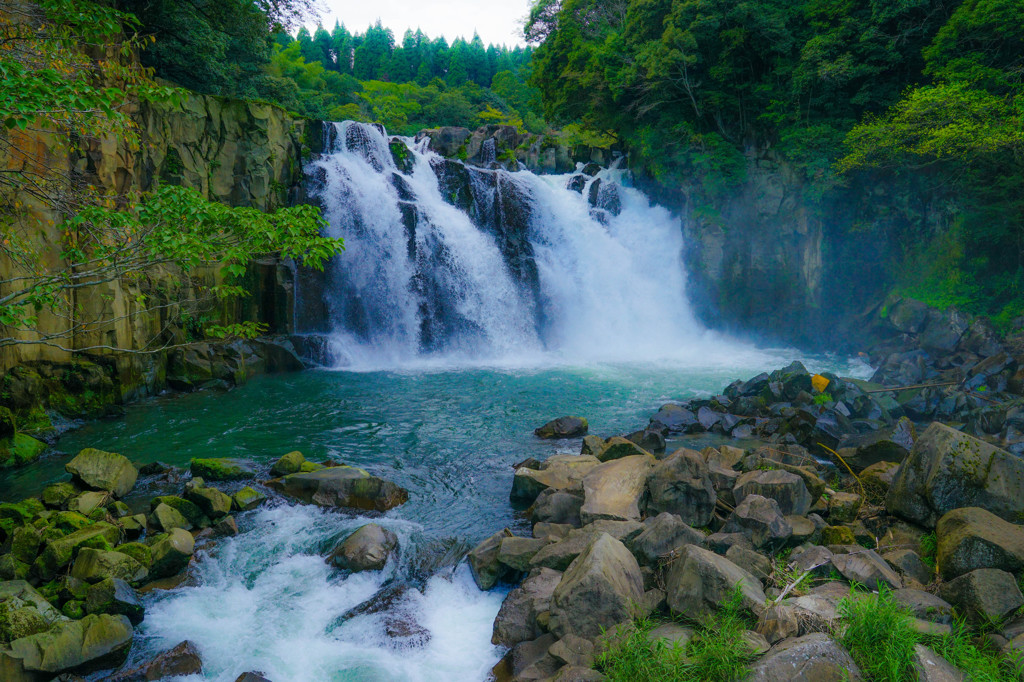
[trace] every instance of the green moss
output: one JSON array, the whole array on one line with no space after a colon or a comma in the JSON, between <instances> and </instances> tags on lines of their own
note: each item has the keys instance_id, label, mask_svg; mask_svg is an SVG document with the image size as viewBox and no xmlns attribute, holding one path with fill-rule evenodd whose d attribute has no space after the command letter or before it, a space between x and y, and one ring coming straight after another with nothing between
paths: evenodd
<instances>
[{"instance_id":1,"label":"green moss","mask_svg":"<svg viewBox=\"0 0 1024 682\"><path fill-rule=\"evenodd\" d=\"M253 477L254 473L248 463L228 458L195 458L190 461L190 469L193 476L199 476L206 480L217 481L239 480Z\"/></svg>"},{"instance_id":2,"label":"green moss","mask_svg":"<svg viewBox=\"0 0 1024 682\"><path fill-rule=\"evenodd\" d=\"M133 542L115 546L114 551L127 555L134 559L142 565L148 568L152 563L152 551L147 545L137 542Z\"/></svg>"},{"instance_id":3,"label":"green moss","mask_svg":"<svg viewBox=\"0 0 1024 682\"><path fill-rule=\"evenodd\" d=\"M65 602L61 609L62 613L69 618L77 620L82 618L86 615L85 610L85 602L80 600L72 600Z\"/></svg>"},{"instance_id":4,"label":"green moss","mask_svg":"<svg viewBox=\"0 0 1024 682\"><path fill-rule=\"evenodd\" d=\"M7 643L20 638L47 631L50 626L44 617L33 607L26 606L16 607L10 603L0 603L0 642Z\"/></svg>"}]
</instances>

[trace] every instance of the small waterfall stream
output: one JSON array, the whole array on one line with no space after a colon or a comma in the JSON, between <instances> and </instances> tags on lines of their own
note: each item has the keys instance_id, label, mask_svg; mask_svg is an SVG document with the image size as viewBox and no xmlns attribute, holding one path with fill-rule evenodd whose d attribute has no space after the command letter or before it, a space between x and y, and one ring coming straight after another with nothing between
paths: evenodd
<instances>
[{"instance_id":1,"label":"small waterfall stream","mask_svg":"<svg viewBox=\"0 0 1024 682\"><path fill-rule=\"evenodd\" d=\"M303 292L303 296L324 296L338 365L350 367L386 367L439 358L455 361L535 364L543 359L572 362L610 360L631 361L676 356L708 343L687 302L682 258L683 242L678 220L623 182L623 170L541 177L527 171L509 172L493 162L488 170L441 157L406 138L389 138L379 126L345 121L329 128L330 151L308 166L312 195L324 207L331 235L345 238L347 251L333 262L323 292Z\"/></svg>"}]
</instances>

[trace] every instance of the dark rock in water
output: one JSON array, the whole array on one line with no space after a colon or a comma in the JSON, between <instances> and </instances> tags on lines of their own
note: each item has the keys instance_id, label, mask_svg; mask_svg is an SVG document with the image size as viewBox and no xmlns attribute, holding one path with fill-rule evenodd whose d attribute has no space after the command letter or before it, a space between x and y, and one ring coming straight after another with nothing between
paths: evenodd
<instances>
[{"instance_id":1,"label":"dark rock in water","mask_svg":"<svg viewBox=\"0 0 1024 682\"><path fill-rule=\"evenodd\" d=\"M582 174L573 174L566 183L566 189L582 194L583 191L589 178Z\"/></svg>"},{"instance_id":2,"label":"dark rock in water","mask_svg":"<svg viewBox=\"0 0 1024 682\"><path fill-rule=\"evenodd\" d=\"M382 570L388 559L398 546L398 540L394 533L372 522L359 528L347 538L332 552L327 561L338 568L355 572L369 570Z\"/></svg>"},{"instance_id":3,"label":"dark rock in water","mask_svg":"<svg viewBox=\"0 0 1024 682\"><path fill-rule=\"evenodd\" d=\"M260 673L256 672L247 672L240 675L234 682L270 682L272 681L265 677Z\"/></svg>"},{"instance_id":4,"label":"dark rock in water","mask_svg":"<svg viewBox=\"0 0 1024 682\"><path fill-rule=\"evenodd\" d=\"M1006 520L1016 521L1024 511L1024 460L983 441L936 422L930 425L915 443L913 449L900 467L886 497L886 508L891 513L929 528L934 527L939 518L948 512L961 507L980 507Z\"/></svg>"},{"instance_id":5,"label":"dark rock in water","mask_svg":"<svg viewBox=\"0 0 1024 682\"><path fill-rule=\"evenodd\" d=\"M510 531L503 529L483 541L468 553L467 559L474 579L480 589L489 590L511 573L510 569L498 560L501 542L504 538L511 535Z\"/></svg>"},{"instance_id":6,"label":"dark rock in water","mask_svg":"<svg viewBox=\"0 0 1024 682\"><path fill-rule=\"evenodd\" d=\"M548 489L539 494L534 504L526 511L532 523L544 522L548 523L565 524L577 527L582 525L581 514L584 498L583 493L573 493L563 490Z\"/></svg>"},{"instance_id":7,"label":"dark rock in water","mask_svg":"<svg viewBox=\"0 0 1024 682\"><path fill-rule=\"evenodd\" d=\"M626 439L635 443L645 450L652 453L663 453L666 448L666 441L663 435L656 430L648 428L644 430L634 432L626 436Z\"/></svg>"},{"instance_id":8,"label":"dark rock in water","mask_svg":"<svg viewBox=\"0 0 1024 682\"><path fill-rule=\"evenodd\" d=\"M564 416L547 423L543 426L536 429L534 433L537 437L545 439L556 439L580 437L586 435L588 428L588 423L585 418L570 416Z\"/></svg>"},{"instance_id":9,"label":"dark rock in water","mask_svg":"<svg viewBox=\"0 0 1024 682\"><path fill-rule=\"evenodd\" d=\"M391 482L371 475L364 470L350 466L327 467L313 472L292 474L273 481L268 484L287 495L303 502L325 507L343 507L382 512L405 503L408 499L408 491Z\"/></svg>"},{"instance_id":10,"label":"dark rock in water","mask_svg":"<svg viewBox=\"0 0 1024 682\"><path fill-rule=\"evenodd\" d=\"M121 671L108 678L106 682L145 682L190 675L201 675L203 670L201 658L197 647L191 642L186 640L169 650L159 654L151 661L126 671Z\"/></svg>"},{"instance_id":11,"label":"dark rock in water","mask_svg":"<svg viewBox=\"0 0 1024 682\"><path fill-rule=\"evenodd\" d=\"M145 464L138 468L138 474L146 476L157 475L161 475L169 473L175 468L158 461Z\"/></svg>"},{"instance_id":12,"label":"dark rock in water","mask_svg":"<svg viewBox=\"0 0 1024 682\"><path fill-rule=\"evenodd\" d=\"M692 433L701 431L702 427L692 411L682 406L674 404L667 404L662 406L656 414L650 418L651 428L662 427L669 433Z\"/></svg>"},{"instance_id":13,"label":"dark rock in water","mask_svg":"<svg viewBox=\"0 0 1024 682\"><path fill-rule=\"evenodd\" d=\"M85 674L92 671L115 667L123 662L132 643L133 627L126 616L102 615L86 615L82 620L65 620L56 622L48 631L14 640L2 655L3 669L7 679L21 680L48 679L59 673L73 671Z\"/></svg>"},{"instance_id":14,"label":"dark rock in water","mask_svg":"<svg viewBox=\"0 0 1024 682\"><path fill-rule=\"evenodd\" d=\"M581 170L582 174L589 177L593 177L597 175L602 169L600 165L596 163L592 162L586 164Z\"/></svg>"},{"instance_id":15,"label":"dark rock in water","mask_svg":"<svg viewBox=\"0 0 1024 682\"><path fill-rule=\"evenodd\" d=\"M229 458L193 458L190 463L190 470L193 475L209 481L225 481L240 480L255 477L255 470L251 463L241 460Z\"/></svg>"},{"instance_id":16,"label":"dark rock in water","mask_svg":"<svg viewBox=\"0 0 1024 682\"><path fill-rule=\"evenodd\" d=\"M173 529L165 536L153 543L151 547L152 561L149 571L149 580L156 580L173 576L184 570L188 565L194 552L195 541L192 535L181 529Z\"/></svg>"},{"instance_id":17,"label":"dark rock in water","mask_svg":"<svg viewBox=\"0 0 1024 682\"><path fill-rule=\"evenodd\" d=\"M618 216L622 211L621 198L616 185L596 178L590 185L588 195L588 200L591 206L604 210L614 216Z\"/></svg>"},{"instance_id":18,"label":"dark rock in water","mask_svg":"<svg viewBox=\"0 0 1024 682\"><path fill-rule=\"evenodd\" d=\"M473 547L465 541L457 538L443 538L415 545L414 549L415 553L410 563L410 577L414 580L423 581L443 571L452 572Z\"/></svg>"},{"instance_id":19,"label":"dark rock in water","mask_svg":"<svg viewBox=\"0 0 1024 682\"><path fill-rule=\"evenodd\" d=\"M96 614L104 613L127 616L134 626L140 624L144 617L144 607L137 592L124 580L113 578L108 578L88 588L84 609L87 613Z\"/></svg>"}]
</instances>

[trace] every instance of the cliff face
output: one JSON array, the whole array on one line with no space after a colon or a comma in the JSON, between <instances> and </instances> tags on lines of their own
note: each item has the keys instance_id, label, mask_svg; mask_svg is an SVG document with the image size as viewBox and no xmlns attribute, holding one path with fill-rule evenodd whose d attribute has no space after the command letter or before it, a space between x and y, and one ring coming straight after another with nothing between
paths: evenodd
<instances>
[{"instance_id":1,"label":"cliff face","mask_svg":"<svg viewBox=\"0 0 1024 682\"><path fill-rule=\"evenodd\" d=\"M92 141L66 162L69 172L79 174L89 183L119 192L151 189L159 183L183 185L198 190L213 201L270 210L302 199L303 161L308 122L294 118L276 106L192 94L179 105L142 105L134 114L143 142L136 151L115 138ZM76 321L42 314L39 327L46 333L72 329L77 320L112 320L89 333L75 333L60 343L70 349L90 349L90 355L104 357L126 399L162 389L168 360L167 354L130 354L113 352L107 348L140 349L163 331L179 342L188 341L190 320L181 303L196 303L202 289L217 283L219 275L214 268L201 269L185 275L174 267L157 267L140 280L115 282L86 289L74 299ZM250 296L229 302L205 301L199 305L208 321L226 323L253 320L268 324L272 333L288 333L291 323L292 272L280 263L270 260L252 264L246 280ZM48 346L29 344L0 349L0 374L17 365L71 362L71 353ZM57 267L59 216L42 213L43 223L50 219L55 223L34 233L35 247ZM46 137L38 135L24 142L46 155ZM10 263L0 261L0 277L13 271ZM142 312L138 301L144 296L150 312Z\"/></svg>"}]
</instances>

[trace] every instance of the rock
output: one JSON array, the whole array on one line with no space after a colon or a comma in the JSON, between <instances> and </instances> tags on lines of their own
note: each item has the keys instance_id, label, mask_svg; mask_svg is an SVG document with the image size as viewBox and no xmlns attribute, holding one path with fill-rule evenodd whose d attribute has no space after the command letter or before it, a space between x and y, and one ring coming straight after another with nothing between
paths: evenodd
<instances>
[{"instance_id":1,"label":"rock","mask_svg":"<svg viewBox=\"0 0 1024 682\"><path fill-rule=\"evenodd\" d=\"M653 457L653 455L632 441L622 437L616 436L606 440L604 447L598 455L598 459L602 462L606 462L620 458L636 456L645 456Z\"/></svg>"},{"instance_id":2,"label":"rock","mask_svg":"<svg viewBox=\"0 0 1024 682\"><path fill-rule=\"evenodd\" d=\"M828 501L828 518L830 523L834 525L854 521L860 509L863 499L860 495L854 493L840 492L835 492L830 497Z\"/></svg>"},{"instance_id":3,"label":"rock","mask_svg":"<svg viewBox=\"0 0 1024 682\"><path fill-rule=\"evenodd\" d=\"M529 571L531 561L538 551L550 543L548 539L527 538L512 536L506 536L501 541L497 560L511 570L524 573Z\"/></svg>"},{"instance_id":4,"label":"rock","mask_svg":"<svg viewBox=\"0 0 1024 682\"><path fill-rule=\"evenodd\" d=\"M481 590L489 590L509 573L509 568L500 563L498 559L501 543L504 538L511 536L511 532L504 528L483 541L468 553L467 560L476 583Z\"/></svg>"},{"instance_id":5,"label":"rock","mask_svg":"<svg viewBox=\"0 0 1024 682\"><path fill-rule=\"evenodd\" d=\"M728 549L725 555L727 559L757 578L763 581L768 579L773 574L773 566L771 561L763 555L755 551L738 546L733 546Z\"/></svg>"},{"instance_id":6,"label":"rock","mask_svg":"<svg viewBox=\"0 0 1024 682\"><path fill-rule=\"evenodd\" d=\"M854 535L853 530L845 526L827 526L821 530L821 544L826 546L843 545L856 545L856 539Z\"/></svg>"},{"instance_id":7,"label":"rock","mask_svg":"<svg viewBox=\"0 0 1024 682\"><path fill-rule=\"evenodd\" d=\"M952 605L937 596L925 591L911 588L903 588L892 592L893 599L912 613L916 618L942 624L952 624L954 612Z\"/></svg>"},{"instance_id":8,"label":"rock","mask_svg":"<svg viewBox=\"0 0 1024 682\"><path fill-rule=\"evenodd\" d=\"M899 467L899 463L883 461L867 466L860 474L860 479L865 488L868 495L871 499L883 499L891 486Z\"/></svg>"},{"instance_id":9,"label":"rock","mask_svg":"<svg viewBox=\"0 0 1024 682\"><path fill-rule=\"evenodd\" d=\"M128 671L120 672L109 678L107 682L142 682L194 675L201 675L203 671L202 662L199 651L193 643L186 640L169 650L159 654L150 661ZM255 682L266 679L247 672L237 679L244 679L248 682Z\"/></svg>"},{"instance_id":10,"label":"rock","mask_svg":"<svg viewBox=\"0 0 1024 682\"><path fill-rule=\"evenodd\" d=\"M215 488L205 486L186 488L185 498L196 505L205 515L212 519L217 519L230 513L234 502L231 497Z\"/></svg>"},{"instance_id":11,"label":"rock","mask_svg":"<svg viewBox=\"0 0 1024 682\"><path fill-rule=\"evenodd\" d=\"M583 439L581 447L580 455L590 455L597 457L603 450L606 446L605 440L599 436L593 435L585 435Z\"/></svg>"},{"instance_id":12,"label":"rock","mask_svg":"<svg viewBox=\"0 0 1024 682\"><path fill-rule=\"evenodd\" d=\"M144 607L136 591L126 581L116 578L107 578L89 587L85 602L85 609L87 613L94 614L102 613L127 616L134 626L142 622L144 615Z\"/></svg>"},{"instance_id":13,"label":"rock","mask_svg":"<svg viewBox=\"0 0 1024 682\"><path fill-rule=\"evenodd\" d=\"M77 456L65 465L65 470L72 475L74 482L89 489L107 491L119 498L127 494L132 488L137 480L138 472L128 459L121 455L90 448L79 451Z\"/></svg>"},{"instance_id":14,"label":"rock","mask_svg":"<svg viewBox=\"0 0 1024 682\"><path fill-rule=\"evenodd\" d=\"M980 624L998 621L1012 613L1024 604L1024 598L1012 574L996 569L977 569L940 585L939 596L952 604L973 623Z\"/></svg>"},{"instance_id":15,"label":"rock","mask_svg":"<svg viewBox=\"0 0 1024 682\"><path fill-rule=\"evenodd\" d=\"M285 494L303 502L325 507L343 507L383 512L405 503L408 499L408 492L394 483L371 475L364 470L350 466L327 467L314 472L292 474L270 482Z\"/></svg>"},{"instance_id":16,"label":"rock","mask_svg":"<svg viewBox=\"0 0 1024 682\"><path fill-rule=\"evenodd\" d=\"M14 679L48 679L57 673L74 670L80 672L103 669L119 665L124 659L132 642L133 628L128 618L122 615L90 614L79 620L59 620L50 630L12 641L7 650L0 652L0 664L15 671Z\"/></svg>"},{"instance_id":17,"label":"rock","mask_svg":"<svg viewBox=\"0 0 1024 682\"><path fill-rule=\"evenodd\" d=\"M909 419L902 417L894 425L862 434L847 435L841 440L837 452L855 472L860 472L873 465L882 462L891 462L900 463L907 457L917 438L916 429Z\"/></svg>"},{"instance_id":18,"label":"rock","mask_svg":"<svg viewBox=\"0 0 1024 682\"><path fill-rule=\"evenodd\" d=\"M650 497L646 510L650 516L666 512L679 516L684 523L694 527L706 526L710 521L713 514L717 499L706 465L700 453L692 450L680 449L656 465L647 479L647 487Z\"/></svg>"},{"instance_id":19,"label":"rock","mask_svg":"<svg viewBox=\"0 0 1024 682\"><path fill-rule=\"evenodd\" d=\"M822 633L814 633L801 637L784 640L771 649L768 654L754 664L746 681L751 682L793 682L799 680L818 682L855 682L863 679L860 670L849 654L830 637Z\"/></svg>"},{"instance_id":20,"label":"rock","mask_svg":"<svg viewBox=\"0 0 1024 682\"><path fill-rule=\"evenodd\" d=\"M302 453L298 451L294 451L286 454L280 458L272 465L270 473L275 477L279 477L300 472L303 464L307 461Z\"/></svg>"},{"instance_id":21,"label":"rock","mask_svg":"<svg viewBox=\"0 0 1024 682\"><path fill-rule=\"evenodd\" d=\"M550 610L551 598L562 577L563 573L545 568L541 568L508 594L502 604L493 625L492 643L499 646L511 647L523 641L533 640L545 633L537 621L539 615Z\"/></svg>"},{"instance_id":22,"label":"rock","mask_svg":"<svg viewBox=\"0 0 1024 682\"><path fill-rule=\"evenodd\" d=\"M1008 521L1016 520L1024 511L1024 460L978 439L936 422L919 437L907 458L901 465L886 498L886 507L889 512L929 528L934 527L939 518L947 512L963 507L980 507Z\"/></svg>"},{"instance_id":23,"label":"rock","mask_svg":"<svg viewBox=\"0 0 1024 682\"><path fill-rule=\"evenodd\" d=\"M603 674L596 670L577 666L566 666L558 670L551 682L605 682L607 678Z\"/></svg>"},{"instance_id":24,"label":"rock","mask_svg":"<svg viewBox=\"0 0 1024 682\"><path fill-rule=\"evenodd\" d=\"M581 437L587 434L588 428L588 423L585 418L570 416L564 416L549 422L533 431L536 437L544 439L560 439Z\"/></svg>"},{"instance_id":25,"label":"rock","mask_svg":"<svg viewBox=\"0 0 1024 682\"><path fill-rule=\"evenodd\" d=\"M173 507L161 501L154 509L151 516L151 525L165 532L175 529L191 530L194 526L183 514Z\"/></svg>"},{"instance_id":26,"label":"rock","mask_svg":"<svg viewBox=\"0 0 1024 682\"><path fill-rule=\"evenodd\" d=\"M676 648L681 651L685 651L687 646L694 636L695 632L692 628L682 626L675 623L666 623L653 629L647 633L647 640L653 645L661 645L668 649Z\"/></svg>"},{"instance_id":27,"label":"rock","mask_svg":"<svg viewBox=\"0 0 1024 682\"><path fill-rule=\"evenodd\" d=\"M115 551L106 551L83 547L78 553L71 574L75 578L90 583L95 583L110 578L115 578L128 582L140 582L148 576L148 569L128 555Z\"/></svg>"},{"instance_id":28,"label":"rock","mask_svg":"<svg viewBox=\"0 0 1024 682\"><path fill-rule=\"evenodd\" d=\"M191 475L211 481L228 481L250 479L255 477L255 470L250 462L231 458L193 458L190 463Z\"/></svg>"},{"instance_id":29,"label":"rock","mask_svg":"<svg viewBox=\"0 0 1024 682\"><path fill-rule=\"evenodd\" d=\"M683 522L677 515L663 512L657 516L645 521L643 531L626 543L641 565L655 566L660 559L687 544L703 546L705 541L704 535Z\"/></svg>"},{"instance_id":30,"label":"rock","mask_svg":"<svg viewBox=\"0 0 1024 682\"><path fill-rule=\"evenodd\" d=\"M608 461L589 471L583 479L584 501L580 513L581 522L585 525L597 520L639 520L640 515L639 503L647 482L648 474L655 463L653 456L648 454L625 457Z\"/></svg>"},{"instance_id":31,"label":"rock","mask_svg":"<svg viewBox=\"0 0 1024 682\"><path fill-rule=\"evenodd\" d=\"M232 516L224 516L215 523L211 529L213 537L231 537L237 535L239 531L236 521Z\"/></svg>"},{"instance_id":32,"label":"rock","mask_svg":"<svg viewBox=\"0 0 1024 682\"><path fill-rule=\"evenodd\" d=\"M1018 574L1024 566L1024 528L1006 521L983 509L975 507L967 507L950 511L939 519L936 528L938 542L936 559L939 570L944 579L949 580L979 568L994 568Z\"/></svg>"},{"instance_id":33,"label":"rock","mask_svg":"<svg viewBox=\"0 0 1024 682\"><path fill-rule=\"evenodd\" d=\"M702 429L694 413L690 410L682 406L674 404L666 404L654 415L649 419L652 427L660 425L669 433L691 433Z\"/></svg>"},{"instance_id":34,"label":"rock","mask_svg":"<svg viewBox=\"0 0 1024 682\"><path fill-rule=\"evenodd\" d=\"M548 545L538 551L531 561L531 567L545 567L561 571L566 570L571 562L589 546L598 535L605 532L626 544L643 530L643 525L634 521L598 521L581 528L572 530L564 539Z\"/></svg>"},{"instance_id":35,"label":"rock","mask_svg":"<svg viewBox=\"0 0 1024 682\"><path fill-rule=\"evenodd\" d=\"M42 492L41 497L43 502L47 507L55 509L66 509L67 505L71 499L79 495L81 491L73 484L69 482L59 482L47 486Z\"/></svg>"},{"instance_id":36,"label":"rock","mask_svg":"<svg viewBox=\"0 0 1024 682\"><path fill-rule=\"evenodd\" d=\"M906 580L912 580L922 585L928 585L934 576L934 571L926 565L917 553L910 550L901 549L886 552L882 554L883 559L888 563Z\"/></svg>"},{"instance_id":37,"label":"rock","mask_svg":"<svg viewBox=\"0 0 1024 682\"><path fill-rule=\"evenodd\" d=\"M394 533L375 523L370 523L359 528L336 547L328 558L328 562L340 569L354 572L383 569L388 559L398 546L398 540Z\"/></svg>"},{"instance_id":38,"label":"rock","mask_svg":"<svg viewBox=\"0 0 1024 682\"><path fill-rule=\"evenodd\" d=\"M150 581L173 576L186 569L194 551L194 540L191 534L181 529L172 529L167 535L157 541L151 546L152 556L152 562L149 572Z\"/></svg>"},{"instance_id":39,"label":"rock","mask_svg":"<svg viewBox=\"0 0 1024 682\"><path fill-rule=\"evenodd\" d=\"M240 511L248 511L262 504L266 501L267 497L261 493L248 486L246 486L234 494L232 499L234 508Z\"/></svg>"},{"instance_id":40,"label":"rock","mask_svg":"<svg viewBox=\"0 0 1024 682\"><path fill-rule=\"evenodd\" d=\"M774 500L784 515L795 515L802 516L808 513L811 503L811 496L802 478L795 474L781 470L756 470L745 473L739 477L732 491L737 504L741 504L747 496L756 495Z\"/></svg>"},{"instance_id":41,"label":"rock","mask_svg":"<svg viewBox=\"0 0 1024 682\"><path fill-rule=\"evenodd\" d=\"M864 549L848 554L835 554L831 560L833 565L849 582L863 585L872 590L880 589L883 585L891 589L898 589L902 587L902 580L887 562L873 550Z\"/></svg>"},{"instance_id":42,"label":"rock","mask_svg":"<svg viewBox=\"0 0 1024 682\"><path fill-rule=\"evenodd\" d=\"M577 494L551 488L543 491L526 512L532 523L549 523L578 527L582 525L580 516L584 500L582 490Z\"/></svg>"},{"instance_id":43,"label":"rock","mask_svg":"<svg viewBox=\"0 0 1024 682\"><path fill-rule=\"evenodd\" d=\"M102 508L111 501L112 497L111 493L106 492L93 491L82 493L68 501L67 505L67 509L81 514L88 517L95 511Z\"/></svg>"},{"instance_id":44,"label":"rock","mask_svg":"<svg viewBox=\"0 0 1024 682\"><path fill-rule=\"evenodd\" d=\"M515 502L526 504L533 502L546 489L562 490L582 490L582 479L591 470L601 463L597 458L589 455L554 455L546 460L539 470L520 466L515 471L510 498Z\"/></svg>"},{"instance_id":45,"label":"rock","mask_svg":"<svg viewBox=\"0 0 1024 682\"><path fill-rule=\"evenodd\" d=\"M103 522L99 522L73 532L63 537L55 539L49 542L33 565L33 571L44 581L51 580L59 570L70 563L81 547L90 546L110 547L118 540L119 532L115 526Z\"/></svg>"},{"instance_id":46,"label":"rock","mask_svg":"<svg viewBox=\"0 0 1024 682\"><path fill-rule=\"evenodd\" d=\"M674 613L693 619L700 619L711 615L732 598L735 588L739 585L742 607L756 614L760 614L767 599L757 578L727 559L694 545L683 546L678 558L668 568L666 579L667 604Z\"/></svg>"},{"instance_id":47,"label":"rock","mask_svg":"<svg viewBox=\"0 0 1024 682\"><path fill-rule=\"evenodd\" d=\"M569 634L549 646L548 653L565 665L583 668L591 668L594 662L594 644L589 640Z\"/></svg>"},{"instance_id":48,"label":"rock","mask_svg":"<svg viewBox=\"0 0 1024 682\"><path fill-rule=\"evenodd\" d=\"M210 519L204 514L202 509L194 503L181 497L171 495L155 496L150 502L151 507L154 511L161 503L172 508L180 514L189 524L185 526L175 526L186 528L203 528L210 525Z\"/></svg>"},{"instance_id":49,"label":"rock","mask_svg":"<svg viewBox=\"0 0 1024 682\"><path fill-rule=\"evenodd\" d=\"M557 640L553 634L548 633L534 640L518 643L507 655L508 671L505 676L499 675L494 676L496 680L515 680L516 682L528 680L545 680L551 677L559 666L559 662L548 654L548 650ZM496 671L500 666L495 666Z\"/></svg>"},{"instance_id":50,"label":"rock","mask_svg":"<svg viewBox=\"0 0 1024 682\"><path fill-rule=\"evenodd\" d=\"M730 515L722 530L726 533L742 533L750 538L755 549L765 549L769 550L780 549L786 544L792 534L792 528L786 520L775 500L766 498L754 493L746 496Z\"/></svg>"},{"instance_id":51,"label":"rock","mask_svg":"<svg viewBox=\"0 0 1024 682\"><path fill-rule=\"evenodd\" d=\"M800 625L796 609L787 604L777 604L767 609L764 614L758 621L757 630L766 640L769 644L773 645L785 639L799 636Z\"/></svg>"},{"instance_id":52,"label":"rock","mask_svg":"<svg viewBox=\"0 0 1024 682\"><path fill-rule=\"evenodd\" d=\"M552 631L559 637L571 634L590 639L597 637L605 630L617 624L631 620L643 596L643 581L637 561L621 542L603 532L570 565L553 593L551 605Z\"/></svg>"},{"instance_id":53,"label":"rock","mask_svg":"<svg viewBox=\"0 0 1024 682\"><path fill-rule=\"evenodd\" d=\"M246 672L237 677L234 682L270 682L272 681L265 677L260 673L256 672Z\"/></svg>"},{"instance_id":54,"label":"rock","mask_svg":"<svg viewBox=\"0 0 1024 682\"><path fill-rule=\"evenodd\" d=\"M929 648L920 644L914 645L913 664L917 674L917 682L962 682L967 679L966 675L954 667L947 661Z\"/></svg>"}]
</instances>

